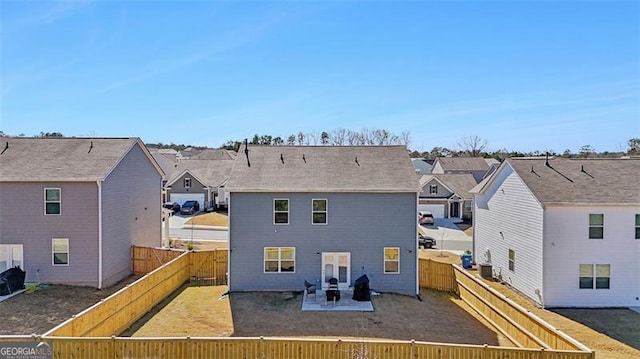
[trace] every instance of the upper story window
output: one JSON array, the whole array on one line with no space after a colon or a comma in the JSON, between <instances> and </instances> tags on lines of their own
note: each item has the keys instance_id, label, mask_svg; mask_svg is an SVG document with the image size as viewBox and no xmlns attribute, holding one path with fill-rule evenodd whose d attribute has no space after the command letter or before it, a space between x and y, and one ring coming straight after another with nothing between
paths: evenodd
<instances>
[{"instance_id":1,"label":"upper story window","mask_svg":"<svg viewBox=\"0 0 640 359\"><path fill-rule=\"evenodd\" d=\"M435 185L430 185L429 190L429 194L438 194L438 186L434 184Z\"/></svg>"},{"instance_id":2,"label":"upper story window","mask_svg":"<svg viewBox=\"0 0 640 359\"><path fill-rule=\"evenodd\" d=\"M61 188L45 188L44 192L45 202L45 215L61 215Z\"/></svg>"},{"instance_id":3,"label":"upper story window","mask_svg":"<svg viewBox=\"0 0 640 359\"><path fill-rule=\"evenodd\" d=\"M274 224L289 224L289 199L274 199Z\"/></svg>"},{"instance_id":4,"label":"upper story window","mask_svg":"<svg viewBox=\"0 0 640 359\"><path fill-rule=\"evenodd\" d=\"M589 239L603 239L604 218L604 214L589 214Z\"/></svg>"},{"instance_id":5,"label":"upper story window","mask_svg":"<svg viewBox=\"0 0 640 359\"><path fill-rule=\"evenodd\" d=\"M295 247L264 247L264 273L270 273L295 272Z\"/></svg>"},{"instance_id":6,"label":"upper story window","mask_svg":"<svg viewBox=\"0 0 640 359\"><path fill-rule=\"evenodd\" d=\"M398 247L384 247L384 274L396 274L400 273L400 268L399 266L400 262L399 254L400 256L400 251Z\"/></svg>"},{"instance_id":7,"label":"upper story window","mask_svg":"<svg viewBox=\"0 0 640 359\"><path fill-rule=\"evenodd\" d=\"M186 188L191 188L191 178L184 178L183 181L183 187Z\"/></svg>"},{"instance_id":8,"label":"upper story window","mask_svg":"<svg viewBox=\"0 0 640 359\"><path fill-rule=\"evenodd\" d=\"M640 214L636 214L635 217L635 239L640 239Z\"/></svg>"},{"instance_id":9,"label":"upper story window","mask_svg":"<svg viewBox=\"0 0 640 359\"><path fill-rule=\"evenodd\" d=\"M328 206L327 199L312 199L312 224L327 224L328 210Z\"/></svg>"},{"instance_id":10,"label":"upper story window","mask_svg":"<svg viewBox=\"0 0 640 359\"><path fill-rule=\"evenodd\" d=\"M508 266L509 270L515 272L515 251L511 249L509 249L508 252Z\"/></svg>"}]
</instances>

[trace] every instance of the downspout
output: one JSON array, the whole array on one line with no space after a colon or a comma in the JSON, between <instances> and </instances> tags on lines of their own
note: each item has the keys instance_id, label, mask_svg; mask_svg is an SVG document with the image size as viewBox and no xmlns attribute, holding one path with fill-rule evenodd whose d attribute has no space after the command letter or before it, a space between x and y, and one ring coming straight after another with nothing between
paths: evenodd
<instances>
[{"instance_id":1,"label":"downspout","mask_svg":"<svg viewBox=\"0 0 640 359\"><path fill-rule=\"evenodd\" d=\"M414 215L415 223L415 233L414 246L416 266L416 294L420 299L419 275L420 271L419 270L419 253L418 242L419 238L418 234L419 226L417 215L419 206L419 198L420 192L416 192L416 204L415 211L416 215Z\"/></svg>"},{"instance_id":2,"label":"downspout","mask_svg":"<svg viewBox=\"0 0 640 359\"><path fill-rule=\"evenodd\" d=\"M103 257L102 253L103 249L102 240L103 240L102 209L102 181L98 179L97 183L98 189L98 289L102 289L103 275Z\"/></svg>"}]
</instances>

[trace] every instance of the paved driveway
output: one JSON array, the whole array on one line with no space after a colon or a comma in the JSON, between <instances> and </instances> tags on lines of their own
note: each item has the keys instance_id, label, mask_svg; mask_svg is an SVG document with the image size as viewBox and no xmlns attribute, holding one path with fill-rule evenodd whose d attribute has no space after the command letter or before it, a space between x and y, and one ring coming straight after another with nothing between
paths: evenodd
<instances>
[{"instance_id":1,"label":"paved driveway","mask_svg":"<svg viewBox=\"0 0 640 359\"><path fill-rule=\"evenodd\" d=\"M449 218L435 218L435 225L423 226L424 231L427 235L436 239L437 244L435 248L449 251L460 254L467 250L472 251L472 237L467 235L456 225L456 221Z\"/></svg>"}]
</instances>

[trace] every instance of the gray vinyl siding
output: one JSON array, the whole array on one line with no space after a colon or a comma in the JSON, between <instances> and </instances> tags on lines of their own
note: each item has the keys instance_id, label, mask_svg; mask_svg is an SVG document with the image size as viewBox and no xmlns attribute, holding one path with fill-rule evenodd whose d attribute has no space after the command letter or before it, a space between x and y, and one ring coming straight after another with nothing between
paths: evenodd
<instances>
[{"instance_id":1,"label":"gray vinyl siding","mask_svg":"<svg viewBox=\"0 0 640 359\"><path fill-rule=\"evenodd\" d=\"M103 183L102 191L103 211L103 287L109 286L130 274L130 251L131 245L154 247L161 245L161 177L145 155L140 147L136 145L120 162Z\"/></svg>"},{"instance_id":2,"label":"gray vinyl siding","mask_svg":"<svg viewBox=\"0 0 640 359\"><path fill-rule=\"evenodd\" d=\"M434 179L427 183L422 187L423 191L420 194L420 198L448 198L454 194L450 191L439 182ZM430 185L437 185L437 194L430 194Z\"/></svg>"},{"instance_id":3,"label":"gray vinyl siding","mask_svg":"<svg viewBox=\"0 0 640 359\"><path fill-rule=\"evenodd\" d=\"M97 286L98 274L98 219L97 202L98 194L96 182L56 183L16 183L2 182L0 186L0 244L22 244L24 267L27 273L26 282L61 283L79 285ZM69 266L52 266L52 238L69 238ZM44 188L61 188L61 215L44 215Z\"/></svg>"},{"instance_id":4,"label":"gray vinyl siding","mask_svg":"<svg viewBox=\"0 0 640 359\"><path fill-rule=\"evenodd\" d=\"M304 280L315 283L321 279L322 252L351 252L351 284L362 274L368 275L372 289L383 292L394 292L416 295L416 250L417 222L416 193L382 194L358 193L237 193L233 192L230 201L230 291L268 290L302 290ZM264 247L296 247L295 273L264 273ZM400 274L383 274L384 247L400 247ZM289 198L289 225L273 225L273 198ZM311 225L311 206L314 199L328 199L328 225Z\"/></svg>"},{"instance_id":5,"label":"gray vinyl siding","mask_svg":"<svg viewBox=\"0 0 640 359\"><path fill-rule=\"evenodd\" d=\"M207 187L201 183L190 173L186 173L177 180L171 185L171 189L167 191L169 194L169 199L171 193L177 194L180 193L191 193L204 194L204 199L205 207L210 200L208 195L208 191L204 188ZM191 188L185 188L184 186L184 178L191 178ZM201 208L203 211L205 208Z\"/></svg>"}]
</instances>

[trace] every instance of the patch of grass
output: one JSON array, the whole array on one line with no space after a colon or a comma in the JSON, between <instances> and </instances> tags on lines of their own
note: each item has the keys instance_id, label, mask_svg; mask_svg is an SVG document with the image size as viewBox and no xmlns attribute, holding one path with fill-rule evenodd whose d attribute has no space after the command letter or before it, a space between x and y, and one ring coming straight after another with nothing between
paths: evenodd
<instances>
[{"instance_id":1,"label":"patch of grass","mask_svg":"<svg viewBox=\"0 0 640 359\"><path fill-rule=\"evenodd\" d=\"M233 320L231 314L230 302L227 296L221 297L228 290L228 286L203 286L201 287L187 287L170 301L167 305L157 312L131 336L136 337L209 336L231 336L234 332Z\"/></svg>"},{"instance_id":2,"label":"patch of grass","mask_svg":"<svg viewBox=\"0 0 640 359\"><path fill-rule=\"evenodd\" d=\"M228 227L228 216L224 214L218 213L212 212L214 213L203 213L196 216L190 219L186 223L186 225L203 225L223 227Z\"/></svg>"}]
</instances>

